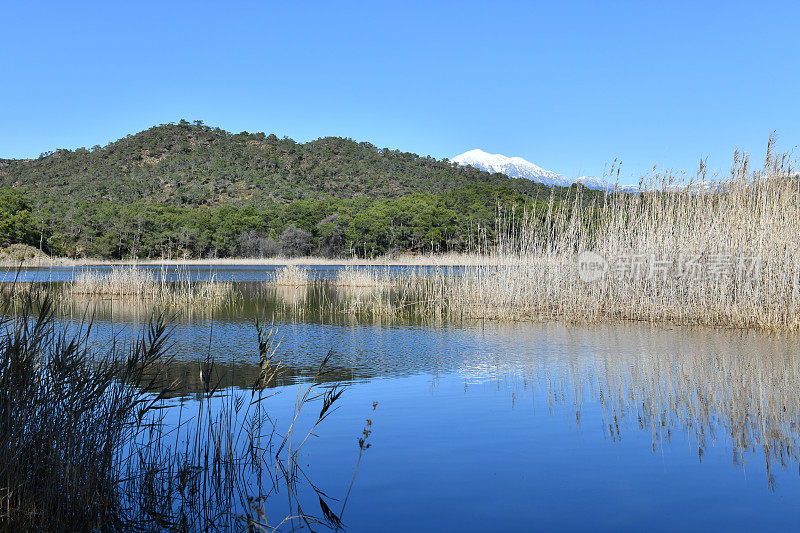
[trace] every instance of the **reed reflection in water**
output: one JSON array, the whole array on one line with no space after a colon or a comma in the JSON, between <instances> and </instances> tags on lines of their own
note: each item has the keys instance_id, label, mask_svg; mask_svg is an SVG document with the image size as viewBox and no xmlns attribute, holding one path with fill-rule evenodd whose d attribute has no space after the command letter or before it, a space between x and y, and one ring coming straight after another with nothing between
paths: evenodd
<instances>
[{"instance_id":1,"label":"reed reflection in water","mask_svg":"<svg viewBox=\"0 0 800 533\"><path fill-rule=\"evenodd\" d=\"M627 322L586 326L553 321L501 322L432 315L395 287L387 289L381 277L352 276L350 285L322 279L301 286L260 281L235 284L235 297L216 307L170 306L174 358L159 376L180 383L171 402L192 409L205 385L199 373L202 362L213 361L215 382L232 396L246 394L260 376L259 347L253 334L256 321L275 325L280 343L274 358L282 367L268 386L272 413L291 412L299 387L313 382L321 361L330 355L325 381L347 384L346 398L314 448L313 483L345 493L344 479L350 479L355 442L375 401L379 402L374 441L349 500L345 520L352 531L417 528L426 530L519 529L536 522L544 529L595 526L599 529L634 529L657 513L665 530L684 526L675 510L717 528L796 524L796 511L784 502L800 489L798 453L798 337L734 330L683 328ZM58 320L77 326L93 316L93 346L128 343L159 307L154 299L70 298L58 301Z\"/></svg>"},{"instance_id":2,"label":"reed reflection in water","mask_svg":"<svg viewBox=\"0 0 800 533\"><path fill-rule=\"evenodd\" d=\"M700 462L711 452L729 455L733 465L743 465L749 457L764 457L770 487L774 487L774 468L798 468L798 428L800 424L800 360L796 335L772 336L754 332L623 324L582 327L551 323L504 323L477 321L432 321L428 315L353 313L353 301L367 302L383 289L359 285L352 287L324 282L315 284L267 286L262 283L239 284L240 297L232 305L177 314L175 334L177 356L169 371L184 382L186 395L199 388L195 362L201 357L213 357L224 386L249 388L258 375L252 333L254 320L274 320L282 342L277 357L283 369L273 382L276 388L309 380L325 354L333 353L328 372L332 381L367 382L380 378L426 375L464 379L468 393L470 385L493 381L519 405L528 393L536 406L543 402L582 428L601 428L610 442L619 441L627 430L648 432L654 452L666 445L677 435L690 440ZM88 313L95 317L95 328L100 336L117 337L146 318L153 309L116 300L72 301L62 315L76 320ZM393 394L387 381L387 395Z\"/></svg>"}]
</instances>

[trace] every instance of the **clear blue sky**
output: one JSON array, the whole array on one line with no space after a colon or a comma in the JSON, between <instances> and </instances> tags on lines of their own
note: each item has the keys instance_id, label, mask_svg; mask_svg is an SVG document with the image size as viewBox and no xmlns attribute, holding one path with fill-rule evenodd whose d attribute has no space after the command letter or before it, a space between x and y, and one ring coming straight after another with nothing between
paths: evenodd
<instances>
[{"instance_id":1,"label":"clear blue sky","mask_svg":"<svg viewBox=\"0 0 800 533\"><path fill-rule=\"evenodd\" d=\"M436 157L450 157L472 148L525 157L543 167L571 176L600 174L615 157L621 158L628 182L653 167L694 170L700 157L707 157L711 168L729 169L733 148L744 149L761 158L770 130L777 130L781 149L792 149L800 140L800 8L797 3L677 2L630 2L608 7L598 2L252 2L7 2L3 3L0 36L0 157L33 157L46 150L102 144L159 123L187 118L234 131L263 131L303 141L334 134Z\"/></svg>"}]
</instances>

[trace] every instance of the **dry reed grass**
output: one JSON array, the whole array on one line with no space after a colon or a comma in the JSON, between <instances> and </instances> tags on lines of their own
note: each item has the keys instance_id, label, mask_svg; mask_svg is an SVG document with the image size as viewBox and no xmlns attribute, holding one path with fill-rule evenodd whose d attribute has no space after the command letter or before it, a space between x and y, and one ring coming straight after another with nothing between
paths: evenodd
<instances>
[{"instance_id":1,"label":"dry reed grass","mask_svg":"<svg viewBox=\"0 0 800 533\"><path fill-rule=\"evenodd\" d=\"M133 267L112 267L111 272L87 271L78 273L73 281L66 284L65 293L74 296L132 301L145 300L160 306L169 307L210 308L235 300L237 295L233 283L216 281L212 275L211 279L200 281L192 280L188 269L178 269L175 281L168 281L167 271L163 268L157 277L153 270Z\"/></svg>"},{"instance_id":2,"label":"dry reed grass","mask_svg":"<svg viewBox=\"0 0 800 533\"><path fill-rule=\"evenodd\" d=\"M379 289L384 288L389 288L393 285L388 268L355 268L349 265L335 273L336 277L334 283L337 287L356 288L366 287Z\"/></svg>"},{"instance_id":3,"label":"dry reed grass","mask_svg":"<svg viewBox=\"0 0 800 533\"><path fill-rule=\"evenodd\" d=\"M558 210L551 205L540 211L531 211L505 219L506 230L497 248L484 255L480 264L467 266L462 271L438 272L423 286L419 298L428 307L451 317L519 320L555 316L580 323L615 319L775 330L797 330L800 326L800 181L787 156L773 156L771 138L764 166L750 171L748 158L736 155L729 179L712 193L697 188L691 182L684 187L666 187L674 182L670 176L656 176L651 183L651 191L638 194L610 194L601 202L585 203L579 190L573 202ZM594 282L582 281L578 271L578 256L587 250L597 254L611 264L611 270ZM730 264L733 275L710 275L713 264L726 258L733 262L749 257L760 266L746 265L749 271L738 272ZM636 258L657 266L656 261L670 262L676 269L663 274L646 266L639 276L627 262ZM680 275L679 266L692 258L706 268L704 275Z\"/></svg>"},{"instance_id":4,"label":"dry reed grass","mask_svg":"<svg viewBox=\"0 0 800 533\"><path fill-rule=\"evenodd\" d=\"M277 285L288 286L303 286L308 284L311 281L309 269L299 267L295 265L288 265L276 271L275 282Z\"/></svg>"}]
</instances>

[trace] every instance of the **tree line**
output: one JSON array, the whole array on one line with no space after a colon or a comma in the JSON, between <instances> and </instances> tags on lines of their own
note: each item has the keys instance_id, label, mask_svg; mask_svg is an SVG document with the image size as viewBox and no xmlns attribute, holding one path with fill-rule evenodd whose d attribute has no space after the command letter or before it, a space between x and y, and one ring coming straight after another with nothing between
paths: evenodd
<instances>
[{"instance_id":1,"label":"tree line","mask_svg":"<svg viewBox=\"0 0 800 533\"><path fill-rule=\"evenodd\" d=\"M22 242L36 246L51 254L75 257L101 257L111 259L181 257L257 257L310 255L371 257L396 252L425 252L466 251L494 239L497 211L526 203L526 199L512 191L472 187L456 189L445 194L416 193L392 199L359 198L355 199L301 200L284 203L273 201L259 204L180 207L144 201L128 203L78 201L66 204L49 201L36 204L18 192L6 190L0 196L11 195L25 207L2 211L0 227L6 242Z\"/></svg>"}]
</instances>

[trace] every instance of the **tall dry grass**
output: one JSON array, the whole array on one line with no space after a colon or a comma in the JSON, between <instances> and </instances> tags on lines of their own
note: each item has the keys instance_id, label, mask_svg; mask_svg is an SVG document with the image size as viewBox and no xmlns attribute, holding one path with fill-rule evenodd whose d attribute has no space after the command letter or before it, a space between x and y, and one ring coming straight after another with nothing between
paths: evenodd
<instances>
[{"instance_id":1,"label":"tall dry grass","mask_svg":"<svg viewBox=\"0 0 800 533\"><path fill-rule=\"evenodd\" d=\"M275 284L283 286L302 286L307 285L311 280L309 268L298 267L297 265L287 265L277 270L275 276Z\"/></svg>"},{"instance_id":2,"label":"tall dry grass","mask_svg":"<svg viewBox=\"0 0 800 533\"><path fill-rule=\"evenodd\" d=\"M349 265L344 268L339 270L336 274L334 285L338 287L353 288L388 288L392 286L392 281L389 268L357 268Z\"/></svg>"},{"instance_id":3,"label":"tall dry grass","mask_svg":"<svg viewBox=\"0 0 800 533\"><path fill-rule=\"evenodd\" d=\"M181 268L176 271L174 281L168 281L168 273L163 267L158 275L151 269L140 268L136 266L122 267L114 266L109 272L96 271L86 271L78 273L72 282L66 284L65 291L67 295L126 301L146 300L156 305L167 307L183 306L192 308L215 307L235 299L237 295L233 283L216 281L212 273L211 279L200 281L191 279L188 269Z\"/></svg>"},{"instance_id":4,"label":"tall dry grass","mask_svg":"<svg viewBox=\"0 0 800 533\"><path fill-rule=\"evenodd\" d=\"M552 202L545 208L505 217L505 232L497 247L484 255L480 264L467 266L463 271L437 272L419 295L426 305L451 317L509 319L556 317L583 322L613 319L656 321L774 330L797 330L800 326L800 180L787 155L773 156L771 138L764 165L752 171L747 158L736 154L729 178L716 188L698 187L695 181L678 188L670 175L655 176L642 194L608 194L600 201L587 202L578 190L573 201L557 209ZM579 273L579 254L589 251L604 259L608 270L596 281L584 282ZM702 167L697 179L704 180Z\"/></svg>"},{"instance_id":5,"label":"tall dry grass","mask_svg":"<svg viewBox=\"0 0 800 533\"><path fill-rule=\"evenodd\" d=\"M56 323L49 295L26 292L18 315L2 314L0 340L0 529L11 531L274 531L282 527L340 529L342 510L332 511L335 502L312 483L299 460L300 451L331 413L343 390L338 386L324 385L327 357L310 383L301 387L287 424L279 430L275 413L269 413L265 401L272 395L269 388L280 371L271 332L258 327L259 375L249 391L222 389L212 360L198 363L200 390L194 403L169 400L181 384L167 380L171 330L160 316L154 318L133 346L93 346L89 323L77 330ZM302 419L307 430L299 430L301 413L313 404L320 411ZM309 501L317 502L319 513L310 512Z\"/></svg>"}]
</instances>

